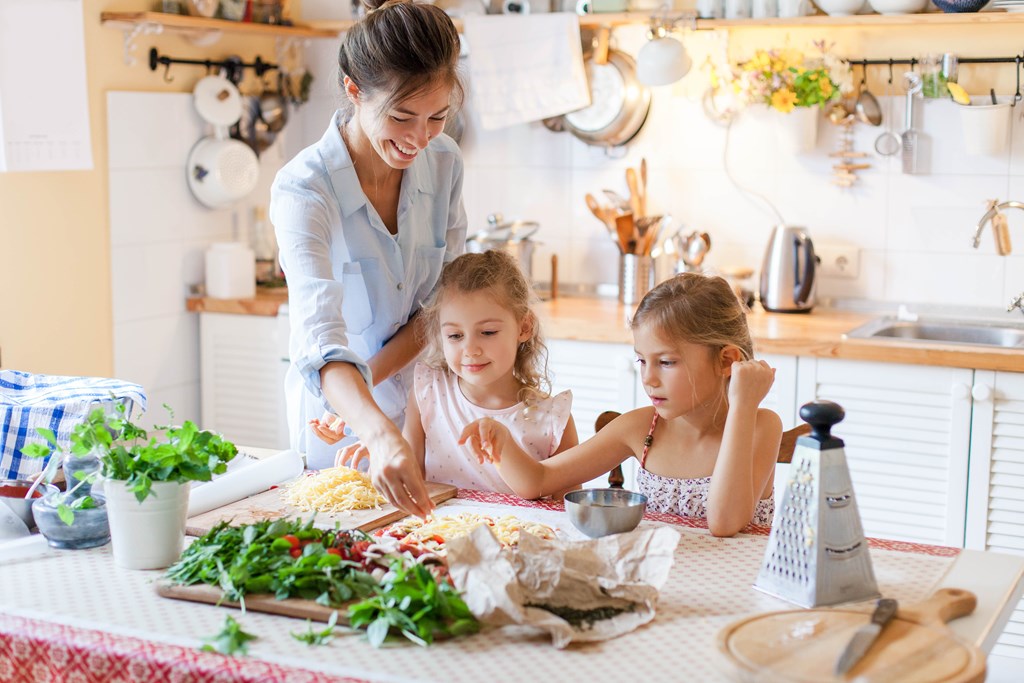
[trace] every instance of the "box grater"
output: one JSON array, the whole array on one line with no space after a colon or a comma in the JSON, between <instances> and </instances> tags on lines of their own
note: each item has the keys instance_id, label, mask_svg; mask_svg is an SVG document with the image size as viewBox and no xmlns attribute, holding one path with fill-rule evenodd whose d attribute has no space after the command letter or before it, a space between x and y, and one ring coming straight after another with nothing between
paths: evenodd
<instances>
[{"instance_id":1,"label":"box grater","mask_svg":"<svg viewBox=\"0 0 1024 683\"><path fill-rule=\"evenodd\" d=\"M800 416L813 427L812 433L798 439L781 505L776 512L763 562L754 586L761 591L805 607L813 607L876 598L879 593L853 490L842 441L830 434L831 427L843 419L844 411L839 405L829 401L814 401L801 407Z\"/></svg>"}]
</instances>

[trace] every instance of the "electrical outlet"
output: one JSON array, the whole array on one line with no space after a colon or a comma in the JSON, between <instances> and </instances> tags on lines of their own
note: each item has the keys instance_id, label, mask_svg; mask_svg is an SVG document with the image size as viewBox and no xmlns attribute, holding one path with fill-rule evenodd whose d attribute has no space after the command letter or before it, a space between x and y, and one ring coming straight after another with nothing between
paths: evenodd
<instances>
[{"instance_id":1,"label":"electrical outlet","mask_svg":"<svg viewBox=\"0 0 1024 683\"><path fill-rule=\"evenodd\" d=\"M854 246L842 244L814 244L814 250L820 260L819 269L822 277L855 279L858 275L859 269L859 249Z\"/></svg>"}]
</instances>

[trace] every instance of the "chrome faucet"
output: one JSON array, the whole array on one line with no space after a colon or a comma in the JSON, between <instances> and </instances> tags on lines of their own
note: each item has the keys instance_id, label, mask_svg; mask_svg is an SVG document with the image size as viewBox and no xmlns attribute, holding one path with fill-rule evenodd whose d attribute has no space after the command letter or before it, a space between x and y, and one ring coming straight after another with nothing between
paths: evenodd
<instances>
[{"instance_id":1,"label":"chrome faucet","mask_svg":"<svg viewBox=\"0 0 1024 683\"><path fill-rule=\"evenodd\" d=\"M1018 295L1012 300L1007 308L1007 312L1011 312L1015 309L1020 310L1023 315L1024 313L1024 291Z\"/></svg>"},{"instance_id":2,"label":"chrome faucet","mask_svg":"<svg viewBox=\"0 0 1024 683\"><path fill-rule=\"evenodd\" d=\"M990 202L988 209L979 222L973 237L972 245L976 250L979 246L982 232L985 226L1001 209L1012 208L1024 210L1024 202L1010 201L999 203L994 200ZM1007 312L1011 312L1015 309L1020 310L1024 315L1024 292L1012 300L1007 308Z\"/></svg>"},{"instance_id":3,"label":"chrome faucet","mask_svg":"<svg viewBox=\"0 0 1024 683\"><path fill-rule=\"evenodd\" d=\"M979 221L972 241L972 245L976 250L979 246L982 232L985 226L999 210L1009 208L1015 208L1024 210L1024 202L1010 201L999 203L995 201L990 202L989 208Z\"/></svg>"}]
</instances>

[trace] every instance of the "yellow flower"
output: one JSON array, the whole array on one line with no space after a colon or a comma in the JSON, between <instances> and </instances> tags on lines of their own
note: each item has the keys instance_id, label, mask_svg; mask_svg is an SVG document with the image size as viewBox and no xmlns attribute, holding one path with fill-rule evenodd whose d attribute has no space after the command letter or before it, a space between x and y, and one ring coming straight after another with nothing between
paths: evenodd
<instances>
[{"instance_id":1,"label":"yellow flower","mask_svg":"<svg viewBox=\"0 0 1024 683\"><path fill-rule=\"evenodd\" d=\"M824 78L820 80L819 88L820 87L822 98L828 99L832 95L833 91L833 86L831 82L828 78Z\"/></svg>"},{"instance_id":2,"label":"yellow flower","mask_svg":"<svg viewBox=\"0 0 1024 683\"><path fill-rule=\"evenodd\" d=\"M796 101L796 94L790 90L786 89L780 89L772 94L771 99L771 106L775 109L783 113L788 113L794 109Z\"/></svg>"},{"instance_id":3,"label":"yellow flower","mask_svg":"<svg viewBox=\"0 0 1024 683\"><path fill-rule=\"evenodd\" d=\"M814 81L818 79L819 73L817 72L813 72L808 75L808 79L812 81ZM803 71L800 72L803 73Z\"/></svg>"}]
</instances>

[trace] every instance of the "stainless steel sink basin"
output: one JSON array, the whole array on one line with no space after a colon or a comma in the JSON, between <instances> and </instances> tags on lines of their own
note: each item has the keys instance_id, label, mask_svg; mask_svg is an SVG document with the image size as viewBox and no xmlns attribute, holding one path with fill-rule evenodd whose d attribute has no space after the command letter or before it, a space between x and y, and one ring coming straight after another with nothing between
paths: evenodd
<instances>
[{"instance_id":1,"label":"stainless steel sink basin","mask_svg":"<svg viewBox=\"0 0 1024 683\"><path fill-rule=\"evenodd\" d=\"M952 345L986 346L1005 348L1024 348L1024 326L978 322L966 322L936 319L924 319L916 321L906 321L891 317L883 317L874 320L843 335L849 338L862 339L925 342Z\"/></svg>"}]
</instances>

